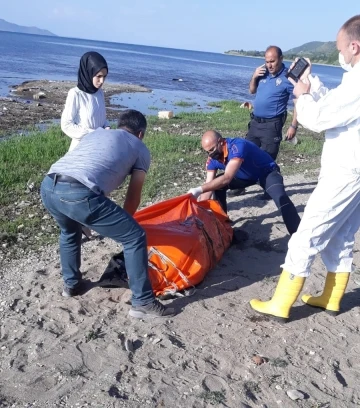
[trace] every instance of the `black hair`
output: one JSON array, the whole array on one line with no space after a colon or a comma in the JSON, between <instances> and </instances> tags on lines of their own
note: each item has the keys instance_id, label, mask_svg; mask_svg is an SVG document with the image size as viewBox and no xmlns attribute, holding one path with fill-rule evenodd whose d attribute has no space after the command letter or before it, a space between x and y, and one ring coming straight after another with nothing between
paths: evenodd
<instances>
[{"instance_id":1,"label":"black hair","mask_svg":"<svg viewBox=\"0 0 360 408\"><path fill-rule=\"evenodd\" d=\"M281 48L277 47L279 46L269 45L271 46L268 46L265 52L265 53L272 49L276 51L278 57L282 57L283 55Z\"/></svg>"},{"instance_id":2,"label":"black hair","mask_svg":"<svg viewBox=\"0 0 360 408\"><path fill-rule=\"evenodd\" d=\"M141 132L145 133L147 126L147 122L145 116L141 112L131 109L120 112L118 120L118 128L125 128L133 134L137 136Z\"/></svg>"}]
</instances>

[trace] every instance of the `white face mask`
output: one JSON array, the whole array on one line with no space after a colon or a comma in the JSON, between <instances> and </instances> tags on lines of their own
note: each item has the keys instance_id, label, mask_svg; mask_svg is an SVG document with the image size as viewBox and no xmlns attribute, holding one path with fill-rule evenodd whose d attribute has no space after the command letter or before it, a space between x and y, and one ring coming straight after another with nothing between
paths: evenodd
<instances>
[{"instance_id":1,"label":"white face mask","mask_svg":"<svg viewBox=\"0 0 360 408\"><path fill-rule=\"evenodd\" d=\"M346 63L343 55L340 51L339 54L339 62L342 68L346 71L350 71L352 68L351 64L350 63Z\"/></svg>"}]
</instances>

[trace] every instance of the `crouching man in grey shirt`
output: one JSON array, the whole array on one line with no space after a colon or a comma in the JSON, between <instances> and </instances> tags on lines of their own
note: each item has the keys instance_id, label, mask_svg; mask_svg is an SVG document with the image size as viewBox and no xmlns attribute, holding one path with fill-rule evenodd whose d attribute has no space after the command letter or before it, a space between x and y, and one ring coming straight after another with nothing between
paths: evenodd
<instances>
[{"instance_id":1,"label":"crouching man in grey shirt","mask_svg":"<svg viewBox=\"0 0 360 408\"><path fill-rule=\"evenodd\" d=\"M80 271L82 224L104 236L111 238L123 245L127 273L129 277L129 285L132 292L132 306L129 312L130 316L143 319L174 316L175 312L173 308L168 308L155 299L148 274L147 242L145 232L133 217L140 203L142 189L150 163L150 154L142 140L146 130L147 123L145 117L137 110L127 110L120 113L117 130L107 130L100 128L84 136L76 148L68 153L52 165L41 186L41 196L44 205L57 222L61 230L60 237L60 258L64 283L63 296L68 297L76 296L81 288L81 275ZM128 175L131 175L123 209L107 197L110 192L122 185Z\"/></svg>"}]
</instances>

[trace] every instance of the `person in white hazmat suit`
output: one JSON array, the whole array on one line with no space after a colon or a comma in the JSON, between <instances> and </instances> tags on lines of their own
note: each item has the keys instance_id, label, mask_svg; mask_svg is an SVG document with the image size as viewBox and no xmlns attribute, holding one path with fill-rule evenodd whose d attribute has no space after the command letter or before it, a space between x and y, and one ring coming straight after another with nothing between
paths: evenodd
<instances>
[{"instance_id":1,"label":"person in white hazmat suit","mask_svg":"<svg viewBox=\"0 0 360 408\"><path fill-rule=\"evenodd\" d=\"M300 225L289 241L287 254L276 290L271 300L264 302L254 299L249 302L253 310L285 322L289 317L291 309L302 289L306 278L310 275L310 269L316 254L320 253L327 270L327 274L324 289L320 296L303 295L301 300L308 305L321 308L330 314L335 315L340 311L340 303L347 286L352 266L355 235L360 225L360 14L348 20L340 29L337 36L337 46L341 66L348 72L344 73L341 84L333 90L326 89L318 78L311 75L311 64L297 83L293 80L298 121L305 127L316 132L326 131L321 160L321 168L318 183L307 204Z\"/></svg>"}]
</instances>

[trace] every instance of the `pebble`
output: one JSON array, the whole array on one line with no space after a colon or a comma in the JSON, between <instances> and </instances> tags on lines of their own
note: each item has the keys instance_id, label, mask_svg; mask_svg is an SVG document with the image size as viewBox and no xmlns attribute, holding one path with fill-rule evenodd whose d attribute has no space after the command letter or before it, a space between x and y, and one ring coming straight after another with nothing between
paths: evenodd
<instances>
[{"instance_id":1,"label":"pebble","mask_svg":"<svg viewBox=\"0 0 360 408\"><path fill-rule=\"evenodd\" d=\"M224 389L226 384L224 379L210 375L206 375L203 381L203 385L204 389L209 391L212 392L218 392Z\"/></svg>"},{"instance_id":2,"label":"pebble","mask_svg":"<svg viewBox=\"0 0 360 408\"><path fill-rule=\"evenodd\" d=\"M266 362L266 360L262 357L258 355L254 355L252 358L253 361L256 365L260 365Z\"/></svg>"},{"instance_id":3,"label":"pebble","mask_svg":"<svg viewBox=\"0 0 360 408\"><path fill-rule=\"evenodd\" d=\"M287 393L288 397L293 400L301 400L305 398L303 392L296 390L288 390Z\"/></svg>"},{"instance_id":4,"label":"pebble","mask_svg":"<svg viewBox=\"0 0 360 408\"><path fill-rule=\"evenodd\" d=\"M152 343L155 344L159 343L160 341L161 343L161 339L159 338L155 338Z\"/></svg>"},{"instance_id":5,"label":"pebble","mask_svg":"<svg viewBox=\"0 0 360 408\"><path fill-rule=\"evenodd\" d=\"M133 343L131 339L126 339L125 342L125 347L126 351L131 352L135 351L134 350Z\"/></svg>"}]
</instances>

